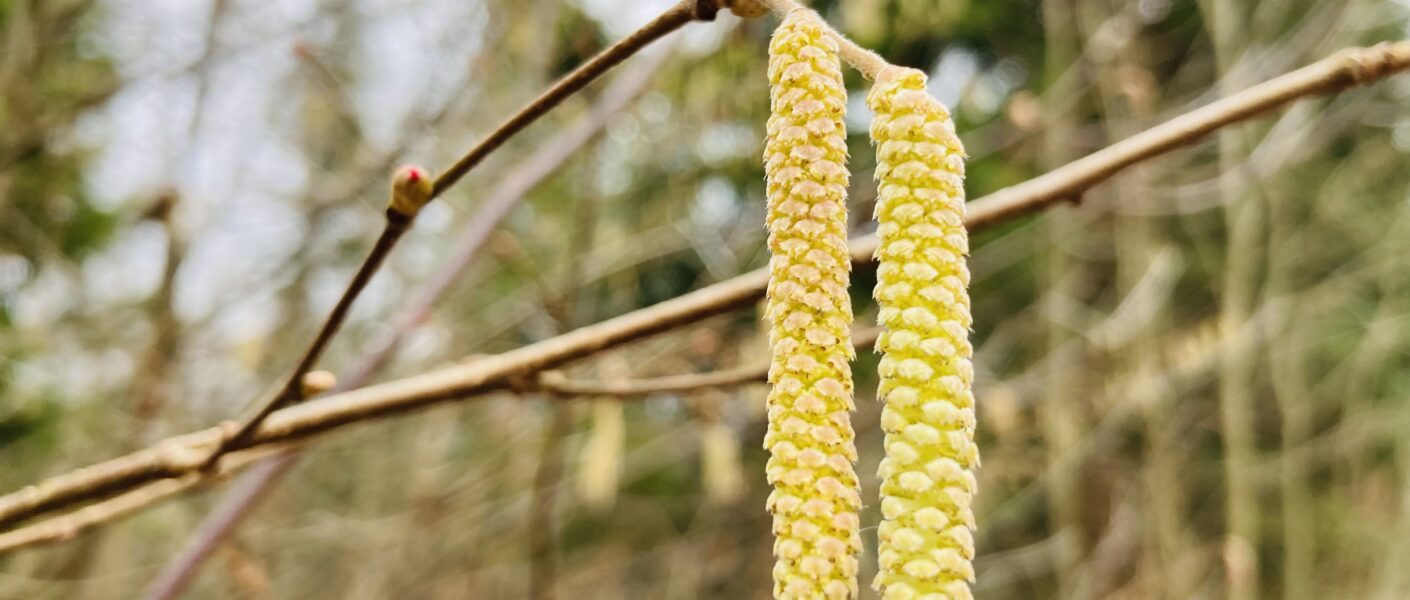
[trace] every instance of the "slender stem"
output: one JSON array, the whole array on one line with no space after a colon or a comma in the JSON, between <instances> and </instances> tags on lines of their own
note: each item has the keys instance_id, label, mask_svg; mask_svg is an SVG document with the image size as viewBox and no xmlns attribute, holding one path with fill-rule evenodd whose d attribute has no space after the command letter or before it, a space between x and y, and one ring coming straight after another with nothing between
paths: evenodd
<instances>
[{"instance_id":1,"label":"slender stem","mask_svg":"<svg viewBox=\"0 0 1410 600\"><path fill-rule=\"evenodd\" d=\"M546 371L541 373L536 384L540 390L567 397L584 396L596 396L621 398L646 396L651 394L692 392L707 389L726 387L766 381L769 365L768 361L729 369L708 372L638 379L582 380L569 379L557 371ZM879 329L873 328L852 333L853 346L862 351L874 345L879 334Z\"/></svg>"},{"instance_id":2,"label":"slender stem","mask_svg":"<svg viewBox=\"0 0 1410 600\"><path fill-rule=\"evenodd\" d=\"M1036 408L1048 468L1056 472L1048 486L1049 521L1052 534L1057 540L1052 555L1058 597L1072 597L1082 573L1080 568L1090 542L1083 526L1083 470L1066 459L1084 436L1085 407L1082 374L1086 372L1085 355L1073 342L1077 336L1061 318L1051 318L1044 321L1048 360L1044 370L1044 399ZM1087 70L1078 67L1076 77L1058 77L1063 71L1076 63L1081 50L1075 2L1071 0L1045 0L1042 6L1045 43L1045 70L1048 80L1045 96L1055 107L1078 103L1087 85ZM1052 212L1044 222L1050 248L1046 261L1041 262L1038 296L1046 299L1052 312L1069 302L1082 303L1090 268L1068 252L1080 227L1078 217L1066 208ZM1078 126L1074 110L1055 111L1044 134L1044 155L1040 165L1045 171L1071 161L1078 148L1073 144Z\"/></svg>"},{"instance_id":3,"label":"slender stem","mask_svg":"<svg viewBox=\"0 0 1410 600\"><path fill-rule=\"evenodd\" d=\"M431 198L438 197L498 148L546 113L602 75L654 41L694 20L711 20L714 16L713 5L695 0L681 1L644 26L596 55L563 78L505 121L436 178L432 184ZM213 464L230 449L246 442L267 416L282 407L303 401L299 383L303 375L312 369L342 324L349 309L414 219L389 209L384 231L299 363L276 392L257 403L252 411L241 420L227 440L212 453L209 462Z\"/></svg>"},{"instance_id":4,"label":"slender stem","mask_svg":"<svg viewBox=\"0 0 1410 600\"><path fill-rule=\"evenodd\" d=\"M560 80L502 123L479 143L438 176L433 185L432 197L438 197L457 182L495 150L544 114L600 76L656 40L695 20L712 20L714 16L713 5L695 0L681 0L652 21L593 57Z\"/></svg>"},{"instance_id":5,"label":"slender stem","mask_svg":"<svg viewBox=\"0 0 1410 600\"><path fill-rule=\"evenodd\" d=\"M1282 568L1284 596L1287 600L1301 600L1316 597L1317 518L1314 502L1314 487L1309 479L1307 461L1296 453L1297 449L1305 447L1314 436L1315 415L1313 398L1309 391L1315 378L1308 373L1307 344L1298 339L1297 332L1288 330L1279 338L1286 341L1269 347L1270 372L1273 391L1281 416L1281 446L1283 453L1280 476L1283 546ZM1270 261L1267 285L1269 294L1287 297L1294 323L1303 315L1311 316L1316 314L1300 304L1295 276L1304 259L1296 250L1297 207L1270 203ZM1277 197L1297 197L1279 193Z\"/></svg>"},{"instance_id":6,"label":"slender stem","mask_svg":"<svg viewBox=\"0 0 1410 600\"><path fill-rule=\"evenodd\" d=\"M336 392L360 388L389 362L405 336L426 320L431 310L479 255L489 237L508 214L529 192L559 169L568 159L602 133L610 120L644 92L669 54L662 53L610 84L588 115L574 126L556 135L492 186L456 243L448 260L433 279L419 290L391 320L391 333L382 344L339 378ZM192 534L180 552L169 559L145 596L154 600L174 598L186 587L199 568L238 525L297 462L300 455L298 450L291 450L261 463L240 481L237 488L225 496Z\"/></svg>"},{"instance_id":7,"label":"slender stem","mask_svg":"<svg viewBox=\"0 0 1410 600\"><path fill-rule=\"evenodd\" d=\"M385 227L375 244L329 315L312 343L282 385L274 395L258 402L220 446L213 452L208 460L208 466L214 464L221 456L232 448L248 443L251 435L268 416L278 409L304 400L302 381L304 375L314 368L328 344L340 329L353 303L361 293L399 240L409 228L412 219L389 209Z\"/></svg>"}]
</instances>

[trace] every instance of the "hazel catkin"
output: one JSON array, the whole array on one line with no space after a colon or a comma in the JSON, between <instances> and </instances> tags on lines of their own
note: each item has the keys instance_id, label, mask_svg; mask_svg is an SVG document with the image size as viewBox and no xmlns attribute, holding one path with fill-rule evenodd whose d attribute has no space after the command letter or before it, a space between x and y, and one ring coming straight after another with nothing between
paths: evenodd
<instances>
[{"instance_id":1,"label":"hazel catkin","mask_svg":"<svg viewBox=\"0 0 1410 600\"><path fill-rule=\"evenodd\" d=\"M964 153L945 106L926 92L925 74L913 69L890 67L880 75L866 99L874 115L870 131L877 155L878 283L874 294L880 307L878 320L885 329L878 339L880 387L878 396L885 402L881 419L886 455L880 466L882 522L879 527L879 572L873 584L886 600L921 598L971 599L974 518L971 505L977 487L974 471L979 462L975 439L972 350L968 337L971 321L966 260L968 245L964 222Z\"/></svg>"},{"instance_id":2,"label":"hazel catkin","mask_svg":"<svg viewBox=\"0 0 1410 600\"><path fill-rule=\"evenodd\" d=\"M769 49L771 108L764 159L767 179L769 246L771 255L766 316L769 321L772 358L765 447L772 453L765 472L774 489L768 500L775 538L774 595L779 598L849 598L857 596L860 494L854 467L856 456L850 419L853 387L849 362L854 356L849 333L853 315L848 294L850 262L846 237L846 150L843 118L846 99L836 45L818 16L810 10L793 10L774 32Z\"/></svg>"}]
</instances>

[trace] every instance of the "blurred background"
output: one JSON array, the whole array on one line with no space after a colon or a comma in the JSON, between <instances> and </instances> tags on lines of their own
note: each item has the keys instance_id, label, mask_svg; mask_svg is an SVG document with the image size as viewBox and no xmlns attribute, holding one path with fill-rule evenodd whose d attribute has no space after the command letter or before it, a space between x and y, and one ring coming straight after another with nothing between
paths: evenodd
<instances>
[{"instance_id":1,"label":"blurred background","mask_svg":"<svg viewBox=\"0 0 1410 600\"><path fill-rule=\"evenodd\" d=\"M1410 222L1410 78L1394 80L1299 104L1131 169L1069 206L984 231L971 242L981 449L977 595L982 598L1410 598ZM666 0L281 0L0 0L0 487L3 491L235 416L297 358L381 229L387 175L402 161L441 168L556 78L667 7ZM189 598L764 598L772 585L761 385L630 399L487 395L326 437L204 567ZM397 335L394 314L439 274L468 228L502 222L434 310L406 334L378 380L413 374L471 355L497 353L651 304L764 265L762 134L767 112L766 43L775 18L742 21L724 11L715 22L688 25L554 111L426 210L375 280L320 366L341 373ZM830 22L893 62L928 70L933 92L953 108L970 156L970 198L1020 182L1219 97L1350 47L1406 37L1410 3L1393 0L928 0L840 0L814 4ZM213 486L61 545L0 556L0 598L131 598L143 590L226 488ZM767 360L756 309L651 338L568 369L573 378L645 377L729 368ZM865 491L863 587L875 572L876 466L881 457L874 355L859 353L857 436ZM867 233L874 194L863 81L849 71L853 226ZM853 279L859 329L874 324L873 273L859 267ZM521 198L509 190L545 165L553 173ZM560 161L549 154L573 134L592 141Z\"/></svg>"}]
</instances>

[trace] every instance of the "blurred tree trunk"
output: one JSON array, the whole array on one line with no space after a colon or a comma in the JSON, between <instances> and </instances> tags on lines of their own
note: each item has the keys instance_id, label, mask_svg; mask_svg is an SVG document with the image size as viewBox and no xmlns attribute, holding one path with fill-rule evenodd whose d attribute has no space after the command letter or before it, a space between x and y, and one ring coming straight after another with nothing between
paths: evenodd
<instances>
[{"instance_id":1,"label":"blurred tree trunk","mask_svg":"<svg viewBox=\"0 0 1410 600\"><path fill-rule=\"evenodd\" d=\"M1267 284L1267 297L1285 303L1286 317L1280 322L1282 342L1269 347L1272 386L1281 414L1281 509L1283 545L1283 597L1289 600L1302 600L1313 597L1316 533L1311 490L1306 472L1307 466L1298 449L1308 442L1312 434L1309 392L1311 381L1306 370L1305 339L1296 324L1306 322L1297 294L1295 275L1304 255L1297 250L1300 207L1290 200L1295 196L1282 186L1276 186L1276 196L1285 200L1270 203L1270 266ZM1298 106L1288 117L1298 119L1301 127L1311 127L1309 109Z\"/></svg>"},{"instance_id":2,"label":"blurred tree trunk","mask_svg":"<svg viewBox=\"0 0 1410 600\"><path fill-rule=\"evenodd\" d=\"M1123 214L1119 208L1111 220L1116 262L1116 302L1155 303L1149 320L1125 335L1114 350L1112 380L1124 382L1115 392L1123 397L1118 401L1138 404L1143 422L1145 468L1140 483L1143 553L1138 566L1144 596L1154 598L1187 598L1191 592L1194 578L1187 557L1188 540L1183 473L1187 460L1170 392L1158 382L1172 368L1162 360L1162 338L1169 335L1170 312L1161 300L1151 297L1134 298L1143 279L1163 277L1153 270L1169 268L1180 259L1165 257L1166 264L1157 264L1157 256L1174 250L1161 233L1155 216ZM1134 31L1132 37L1116 41L1121 45L1095 50L1094 77L1101 100L1101 114L1108 143L1127 138L1157 123L1156 112L1161 92L1148 64L1149 52L1129 9L1114 15L1099 2L1088 2L1083 13L1083 32L1091 40L1103 26L1119 18L1127 26L1108 29ZM1153 185L1149 167L1137 167L1109 183L1116 205L1142 206L1141 192Z\"/></svg>"},{"instance_id":3,"label":"blurred tree trunk","mask_svg":"<svg viewBox=\"0 0 1410 600\"><path fill-rule=\"evenodd\" d=\"M1083 261L1072 259L1066 252L1081 234L1082 226L1073 208L1061 207L1048 216L1045 224L1050 249L1046 262L1040 266L1038 298L1047 331L1046 386L1038 411L1050 475L1047 498L1051 534L1057 537L1054 553L1054 568L1059 588L1057 597L1071 597L1089 543L1082 520L1084 504L1082 462L1073 456L1084 434L1082 420L1087 408L1082 387L1086 368L1081 338L1070 331L1071 321L1062 317L1081 296L1087 274ZM1040 167L1046 171L1068 163L1082 151L1075 143L1086 78L1081 61L1081 46L1076 20L1077 0L1043 0L1045 103L1044 133Z\"/></svg>"},{"instance_id":4,"label":"blurred tree trunk","mask_svg":"<svg viewBox=\"0 0 1410 600\"><path fill-rule=\"evenodd\" d=\"M1219 384L1221 426L1224 442L1227 539L1224 546L1229 600L1254 600L1260 597L1259 554L1261 517L1253 474L1256 448L1253 389L1256 363L1249 344L1227 343ZM1222 339L1231 340L1245 334L1256 304L1264 226L1264 207L1256 196L1242 192L1241 172L1247 151L1243 127L1235 126L1222 129L1218 135L1220 192L1224 206L1227 231L1224 270L1220 299L1220 331ZM1203 0L1204 21L1212 39L1219 78L1217 89L1222 97L1247 87L1237 63L1245 41L1249 38L1243 6L1234 0Z\"/></svg>"}]
</instances>

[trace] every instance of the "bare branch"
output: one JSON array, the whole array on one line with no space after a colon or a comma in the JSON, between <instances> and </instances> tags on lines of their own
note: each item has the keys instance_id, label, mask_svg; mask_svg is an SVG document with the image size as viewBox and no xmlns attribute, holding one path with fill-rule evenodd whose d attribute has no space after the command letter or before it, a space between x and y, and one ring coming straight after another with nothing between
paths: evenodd
<instances>
[{"instance_id":1,"label":"bare branch","mask_svg":"<svg viewBox=\"0 0 1410 600\"><path fill-rule=\"evenodd\" d=\"M388 209L386 224L380 236L324 322L314 340L282 385L271 394L257 400L248 414L232 428L222 428L229 431L224 440L211 451L205 462L207 468L211 468L231 449L246 444L256 430L270 414L282 407L305 400L302 383L304 375L314 368L328 344L340 329L353 303L365 288L403 234L408 230L414 216L402 214L394 209Z\"/></svg>"},{"instance_id":2,"label":"bare branch","mask_svg":"<svg viewBox=\"0 0 1410 600\"><path fill-rule=\"evenodd\" d=\"M714 20L715 10L712 3L704 0L681 0L655 19L579 66L505 121L440 175L434 183L432 197L438 197L496 149L538 118L603 74L654 41L694 20Z\"/></svg>"},{"instance_id":3,"label":"bare branch","mask_svg":"<svg viewBox=\"0 0 1410 600\"><path fill-rule=\"evenodd\" d=\"M540 390L564 397L607 396L622 398L638 397L660 393L677 393L763 382L767 379L770 363L764 362L725 370L641 379L585 380L569 379L558 371L545 371L540 374L536 385ZM874 328L852 333L853 346L863 351L875 344L881 329Z\"/></svg>"},{"instance_id":4,"label":"bare branch","mask_svg":"<svg viewBox=\"0 0 1410 600\"><path fill-rule=\"evenodd\" d=\"M199 485L221 480L255 462L281 451L280 447L269 447L256 452L247 452L222 463L215 473L192 472L182 477L158 481L70 513L22 528L0 534L0 553L22 548L65 542L92 528L118 520L151 505L185 492Z\"/></svg>"},{"instance_id":5,"label":"bare branch","mask_svg":"<svg viewBox=\"0 0 1410 600\"><path fill-rule=\"evenodd\" d=\"M654 41L694 20L713 20L715 12L713 4L699 0L682 0L649 23L596 55L563 78L509 118L431 182L429 195L421 204L441 195L493 152L561 102ZM209 468L231 449L247 443L253 433L271 413L280 408L303 401L299 384L304 374L311 370L343 323L352 305L415 218L415 210L399 207L395 193L384 230L300 360L281 386L272 393L256 401L248 414L242 418L225 440L212 451L207 461Z\"/></svg>"},{"instance_id":6,"label":"bare branch","mask_svg":"<svg viewBox=\"0 0 1410 600\"><path fill-rule=\"evenodd\" d=\"M405 336L425 321L433 307L476 259L490 236L509 213L528 193L559 169L568 159L602 133L610 120L644 92L669 54L663 52L610 84L588 114L574 125L554 136L492 186L454 245L449 258L430 282L419 289L391 320L391 334L371 353L350 369L339 381L338 391L360 388L389 362ZM146 597L156 600L175 597L188 583L199 567L296 463L300 451L291 450L257 464L212 510L191 535L180 551L169 559L150 587Z\"/></svg>"}]
</instances>

